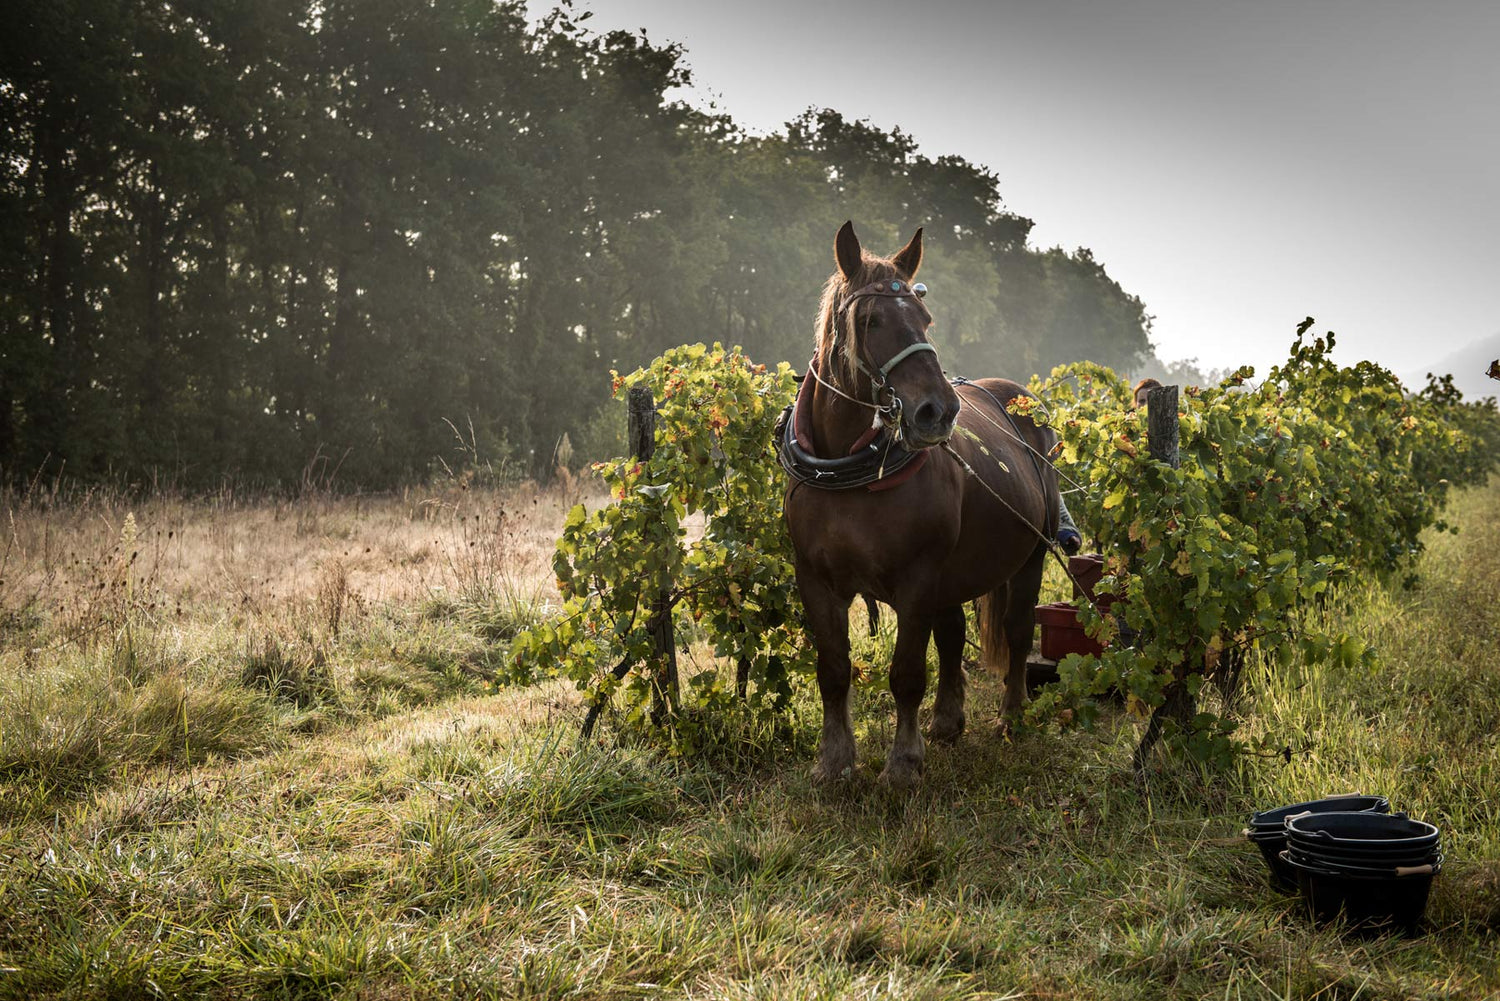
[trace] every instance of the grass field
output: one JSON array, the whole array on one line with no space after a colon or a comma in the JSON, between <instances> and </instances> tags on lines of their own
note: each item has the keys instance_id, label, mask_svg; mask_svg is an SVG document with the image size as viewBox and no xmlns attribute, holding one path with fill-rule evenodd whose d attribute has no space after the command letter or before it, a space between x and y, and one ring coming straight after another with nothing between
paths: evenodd
<instances>
[{"instance_id":1,"label":"grass field","mask_svg":"<svg viewBox=\"0 0 1500 1001\"><path fill-rule=\"evenodd\" d=\"M1326 616L1381 651L1372 671L1255 670L1242 706L1246 730L1294 749L1283 757L1245 757L1225 772L1166 762L1144 786L1128 770L1140 723L1120 713L1093 733L992 730L996 682L979 677L965 740L931 750L925 782L910 796L893 796L872 781L893 730L890 698L873 679L857 695L862 774L831 791L809 785L817 713L809 697L776 739L752 734L693 760L667 759L612 732L580 746L577 695L557 685L495 692L487 680L511 633L549 612L551 538L576 490L467 491L362 500L315 497L293 502L8 498L0 550L0 997L1083 998L1500 998L1500 483L1454 499L1461 536L1432 536L1417 590L1366 588ZM1269 889L1258 853L1237 835L1249 810L1351 789L1376 793L1443 828L1447 855L1421 938L1357 940L1309 926L1296 900Z\"/></svg>"}]
</instances>

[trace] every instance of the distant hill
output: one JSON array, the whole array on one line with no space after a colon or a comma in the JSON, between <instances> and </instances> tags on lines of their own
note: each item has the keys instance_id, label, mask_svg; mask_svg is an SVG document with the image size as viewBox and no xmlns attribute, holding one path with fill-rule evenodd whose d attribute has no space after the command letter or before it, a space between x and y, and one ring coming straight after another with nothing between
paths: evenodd
<instances>
[{"instance_id":1,"label":"distant hill","mask_svg":"<svg viewBox=\"0 0 1500 1001\"><path fill-rule=\"evenodd\" d=\"M1454 383L1468 400L1492 396L1500 396L1500 382L1487 377L1486 373L1491 361L1500 358L1500 331L1490 336L1474 341L1429 366L1402 374L1401 378L1409 389L1416 390L1426 385L1426 373L1432 372L1440 375L1450 373L1454 376Z\"/></svg>"}]
</instances>

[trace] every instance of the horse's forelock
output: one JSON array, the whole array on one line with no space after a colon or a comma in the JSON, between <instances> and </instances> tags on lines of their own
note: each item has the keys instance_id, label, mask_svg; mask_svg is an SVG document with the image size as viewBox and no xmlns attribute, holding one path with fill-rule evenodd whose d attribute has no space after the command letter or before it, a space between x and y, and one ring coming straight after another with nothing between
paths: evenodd
<instances>
[{"instance_id":1,"label":"horse's forelock","mask_svg":"<svg viewBox=\"0 0 1500 1001\"><path fill-rule=\"evenodd\" d=\"M878 257L864 253L860 272L847 282L838 270L827 280L820 300L816 357L818 368L825 376L838 375L846 386L852 386L859 375L855 361L863 350L863 332L854 321L855 310L851 308L842 318L844 351L841 358L834 357L835 345L839 340L834 329L839 304L851 293L873 282L894 277L898 273L890 259Z\"/></svg>"}]
</instances>

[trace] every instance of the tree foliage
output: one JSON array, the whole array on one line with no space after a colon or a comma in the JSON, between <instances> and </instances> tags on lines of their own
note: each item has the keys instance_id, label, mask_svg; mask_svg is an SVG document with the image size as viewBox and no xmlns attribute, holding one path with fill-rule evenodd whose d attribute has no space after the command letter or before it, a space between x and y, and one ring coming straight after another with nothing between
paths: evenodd
<instances>
[{"instance_id":1,"label":"tree foliage","mask_svg":"<svg viewBox=\"0 0 1500 1001\"><path fill-rule=\"evenodd\" d=\"M682 50L627 33L591 34L567 6L532 24L522 4L435 0L17 0L0 17L0 479L16 480L63 468L76 477L167 478L187 487L213 486L225 474L267 483L295 481L312 462L336 466L345 484L379 486L423 477L437 457L454 455L449 423L471 429L466 451L541 471L563 432L577 434L607 402L602 373L635 368L685 340L740 342L758 358L803 361L832 232L850 216L878 243L925 224L935 295L947 305L941 345L958 371L1020 375L1078 356L1123 365L1149 352L1145 312L1088 254L1029 249L1030 222L1003 209L996 175L959 158L923 156L909 136L816 110L764 138L668 99L690 77Z\"/></svg>"}]
</instances>

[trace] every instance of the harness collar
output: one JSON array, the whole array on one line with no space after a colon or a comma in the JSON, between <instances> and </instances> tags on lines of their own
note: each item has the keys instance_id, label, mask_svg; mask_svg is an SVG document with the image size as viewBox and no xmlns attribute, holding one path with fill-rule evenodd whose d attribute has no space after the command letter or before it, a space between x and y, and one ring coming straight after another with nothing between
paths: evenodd
<instances>
[{"instance_id":1,"label":"harness collar","mask_svg":"<svg viewBox=\"0 0 1500 1001\"><path fill-rule=\"evenodd\" d=\"M872 491L889 489L906 481L925 465L930 449L912 452L900 445L890 430L883 425L877 430L873 428L856 442L849 455L830 459L819 457L803 442L811 442L811 406L808 382L804 381L793 402L786 407L778 419L772 440L778 459L785 470L795 480L824 490L843 490L864 487ZM816 374L816 360L809 363L809 373Z\"/></svg>"},{"instance_id":2,"label":"harness collar","mask_svg":"<svg viewBox=\"0 0 1500 1001\"><path fill-rule=\"evenodd\" d=\"M911 450L903 443L900 431L902 403L892 388L889 403L882 405L878 400L891 372L906 359L921 352L937 353L936 347L924 338L903 348L873 371L856 352L852 357L856 368L871 380L872 403L864 403L824 380L818 371L816 358L810 361L807 374L840 396L877 411L877 423L852 446L849 455L831 459L818 456L802 443L811 441L811 405L807 382L803 382L793 402L786 407L777 422L773 442L780 463L794 480L822 489L839 490L863 487L873 492L893 488L915 475L926 463L930 449ZM844 315L858 299L877 296L901 299L912 295L920 300L928 293L925 284L898 279L883 279L851 292L840 301L832 318L834 343L831 355L848 347L841 345Z\"/></svg>"}]
</instances>

